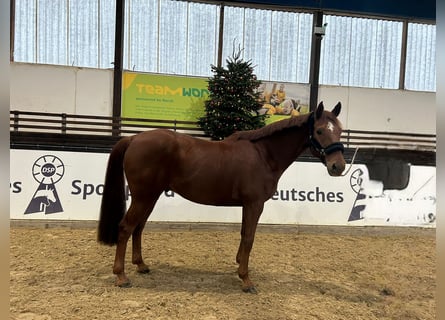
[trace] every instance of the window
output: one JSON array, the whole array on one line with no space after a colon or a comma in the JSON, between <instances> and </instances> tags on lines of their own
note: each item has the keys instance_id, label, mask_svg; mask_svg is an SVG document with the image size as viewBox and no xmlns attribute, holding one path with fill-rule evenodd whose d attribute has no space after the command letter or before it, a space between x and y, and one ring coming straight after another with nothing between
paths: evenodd
<instances>
[{"instance_id":1,"label":"window","mask_svg":"<svg viewBox=\"0 0 445 320\"><path fill-rule=\"evenodd\" d=\"M320 71L320 83L332 85L385 88L397 89L399 85L403 22L326 15L323 23L327 23L326 34L322 41L322 47Z\"/></svg>"},{"instance_id":2,"label":"window","mask_svg":"<svg viewBox=\"0 0 445 320\"><path fill-rule=\"evenodd\" d=\"M151 72L158 72L158 55L159 51L158 47L159 39L158 35L159 13L159 5L158 1L137 0L132 0L127 2L127 11L124 37L125 42L124 51L124 66L126 69L133 70Z\"/></svg>"},{"instance_id":3,"label":"window","mask_svg":"<svg viewBox=\"0 0 445 320\"><path fill-rule=\"evenodd\" d=\"M406 64L405 85L405 89L411 90L432 91L436 91L436 25L409 23L408 28Z\"/></svg>"},{"instance_id":4,"label":"window","mask_svg":"<svg viewBox=\"0 0 445 320\"><path fill-rule=\"evenodd\" d=\"M40 44L37 48L37 56L32 59L36 59L39 63L54 64L67 64L68 60L68 36L66 27L68 19L66 7L67 2L55 2L47 0L42 0L37 3L37 44Z\"/></svg>"},{"instance_id":5,"label":"window","mask_svg":"<svg viewBox=\"0 0 445 320\"><path fill-rule=\"evenodd\" d=\"M278 11L233 7L225 7L223 54L224 59L232 55L233 50L243 49L243 59L252 61L257 76L260 80L309 83L309 74L312 28L312 14Z\"/></svg>"},{"instance_id":6,"label":"window","mask_svg":"<svg viewBox=\"0 0 445 320\"><path fill-rule=\"evenodd\" d=\"M216 64L217 59L219 16L219 7L215 5L164 0L161 0L159 39L159 67L158 72L199 76L207 76L211 74L210 64Z\"/></svg>"},{"instance_id":7,"label":"window","mask_svg":"<svg viewBox=\"0 0 445 320\"><path fill-rule=\"evenodd\" d=\"M98 25L99 19L99 0L78 0L76 1L69 1L69 6L68 10L69 22L68 30L69 32L69 40L68 63L76 66L95 67L99 67L99 29Z\"/></svg>"},{"instance_id":8,"label":"window","mask_svg":"<svg viewBox=\"0 0 445 320\"><path fill-rule=\"evenodd\" d=\"M207 76L211 74L210 64L216 64L218 43L219 6L207 4L165 0L126 0L124 60L124 68L131 70L200 76ZM107 68L113 67L115 30L115 1L93 0L58 1L42 0L16 0L14 60L20 62L69 65L86 67Z\"/></svg>"},{"instance_id":9,"label":"window","mask_svg":"<svg viewBox=\"0 0 445 320\"><path fill-rule=\"evenodd\" d=\"M99 61L98 68L113 68L115 45L114 47L115 35L115 7L116 5L115 0L111 0L105 1L99 0L99 24L98 22L99 30Z\"/></svg>"}]
</instances>

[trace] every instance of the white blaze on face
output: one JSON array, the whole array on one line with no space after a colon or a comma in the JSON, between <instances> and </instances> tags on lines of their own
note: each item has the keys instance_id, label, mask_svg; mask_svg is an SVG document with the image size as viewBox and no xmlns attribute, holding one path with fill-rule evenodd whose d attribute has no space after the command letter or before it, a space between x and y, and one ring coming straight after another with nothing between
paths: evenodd
<instances>
[{"instance_id":1,"label":"white blaze on face","mask_svg":"<svg viewBox=\"0 0 445 320\"><path fill-rule=\"evenodd\" d=\"M332 132L334 132L334 125L333 123L329 121L327 124L327 129Z\"/></svg>"}]
</instances>

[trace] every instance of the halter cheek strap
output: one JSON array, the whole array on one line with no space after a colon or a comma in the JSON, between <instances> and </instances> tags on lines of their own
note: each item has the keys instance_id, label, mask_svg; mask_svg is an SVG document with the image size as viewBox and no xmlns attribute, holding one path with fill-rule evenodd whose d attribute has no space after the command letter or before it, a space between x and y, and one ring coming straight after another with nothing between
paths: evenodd
<instances>
[{"instance_id":1,"label":"halter cheek strap","mask_svg":"<svg viewBox=\"0 0 445 320\"><path fill-rule=\"evenodd\" d=\"M325 156L335 152L338 151L344 152L344 145L340 142L335 142L331 144L326 147L322 147L320 143L314 138L314 123L315 121L314 116L315 118L314 113L311 113L311 114L309 118L309 125L310 137L309 135L310 146L316 150L320 155L324 157Z\"/></svg>"}]
</instances>

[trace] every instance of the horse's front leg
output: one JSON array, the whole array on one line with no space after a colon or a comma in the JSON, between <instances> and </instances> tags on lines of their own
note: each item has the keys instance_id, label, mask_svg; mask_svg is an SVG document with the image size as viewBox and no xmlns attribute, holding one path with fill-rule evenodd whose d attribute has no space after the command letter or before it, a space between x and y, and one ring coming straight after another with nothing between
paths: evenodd
<instances>
[{"instance_id":1,"label":"horse's front leg","mask_svg":"<svg viewBox=\"0 0 445 320\"><path fill-rule=\"evenodd\" d=\"M253 244L258 221L263 209L264 203L256 203L245 205L243 206L241 234L241 239L236 259L239 264L238 274L242 281L242 291L250 293L257 293L256 289L253 283L250 279L248 273L248 266L250 254Z\"/></svg>"}]
</instances>

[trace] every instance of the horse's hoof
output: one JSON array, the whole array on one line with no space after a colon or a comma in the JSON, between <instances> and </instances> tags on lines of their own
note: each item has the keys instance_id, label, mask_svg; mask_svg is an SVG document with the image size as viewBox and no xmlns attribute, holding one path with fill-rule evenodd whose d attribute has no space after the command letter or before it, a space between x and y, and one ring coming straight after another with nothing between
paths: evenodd
<instances>
[{"instance_id":1,"label":"horse's hoof","mask_svg":"<svg viewBox=\"0 0 445 320\"><path fill-rule=\"evenodd\" d=\"M128 288L132 287L132 285L130 281L129 280L125 280L121 281L120 280L116 280L115 285L121 288Z\"/></svg>"},{"instance_id":2,"label":"horse's hoof","mask_svg":"<svg viewBox=\"0 0 445 320\"><path fill-rule=\"evenodd\" d=\"M252 294L256 294L258 293L255 287L256 286L251 286L249 287L244 287L242 288L243 292Z\"/></svg>"},{"instance_id":3,"label":"horse's hoof","mask_svg":"<svg viewBox=\"0 0 445 320\"><path fill-rule=\"evenodd\" d=\"M146 274L150 273L150 269L146 266L138 268L137 267L137 272L142 274Z\"/></svg>"}]
</instances>

